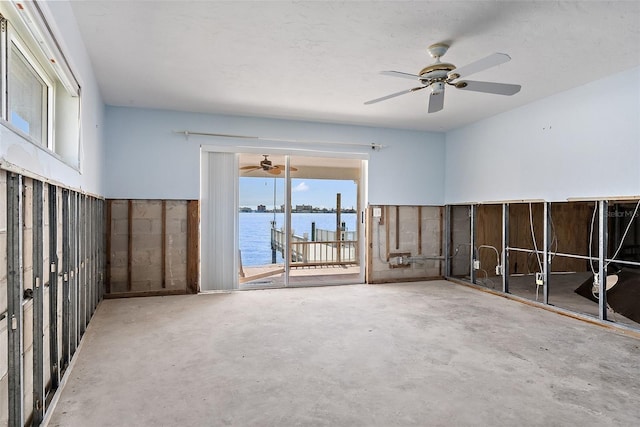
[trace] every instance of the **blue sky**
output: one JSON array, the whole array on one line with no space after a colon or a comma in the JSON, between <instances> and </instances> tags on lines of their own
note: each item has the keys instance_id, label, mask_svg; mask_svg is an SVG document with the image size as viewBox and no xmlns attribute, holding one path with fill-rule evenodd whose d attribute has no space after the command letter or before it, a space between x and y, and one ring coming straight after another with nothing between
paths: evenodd
<instances>
[{"instance_id":1,"label":"blue sky","mask_svg":"<svg viewBox=\"0 0 640 427\"><path fill-rule=\"evenodd\" d=\"M335 208L337 193L341 193L342 208L357 208L357 187L355 182L351 180L303 179L292 179L292 205L310 205L321 208ZM273 208L274 194L274 180L276 185L276 207L284 204L284 178L268 178L240 177L239 207L249 207L255 210L259 204L265 204L269 210Z\"/></svg>"}]
</instances>

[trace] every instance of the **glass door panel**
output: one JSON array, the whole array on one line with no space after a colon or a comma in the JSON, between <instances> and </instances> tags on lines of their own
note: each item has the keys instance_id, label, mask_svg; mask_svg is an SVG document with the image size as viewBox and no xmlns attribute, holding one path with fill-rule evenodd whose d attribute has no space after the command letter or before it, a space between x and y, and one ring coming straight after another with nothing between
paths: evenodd
<instances>
[{"instance_id":1,"label":"glass door panel","mask_svg":"<svg viewBox=\"0 0 640 427\"><path fill-rule=\"evenodd\" d=\"M290 212L291 234L289 244L291 258L288 273L288 284L292 286L306 286L320 284L362 283L361 274L360 234L362 230L358 220L360 209L359 203L361 167L361 160L313 157L290 156L291 207Z\"/></svg>"},{"instance_id":2,"label":"glass door panel","mask_svg":"<svg viewBox=\"0 0 640 427\"><path fill-rule=\"evenodd\" d=\"M239 154L239 254L239 279L240 289L285 286L284 266L284 256L286 245L284 215L285 169L285 156L279 155Z\"/></svg>"}]
</instances>

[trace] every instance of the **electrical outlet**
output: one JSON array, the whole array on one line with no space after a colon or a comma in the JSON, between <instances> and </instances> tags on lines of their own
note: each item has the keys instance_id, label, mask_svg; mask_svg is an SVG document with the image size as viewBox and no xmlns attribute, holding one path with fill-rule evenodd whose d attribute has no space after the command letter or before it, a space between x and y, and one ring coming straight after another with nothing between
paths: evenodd
<instances>
[{"instance_id":1,"label":"electrical outlet","mask_svg":"<svg viewBox=\"0 0 640 427\"><path fill-rule=\"evenodd\" d=\"M374 207L376 208L373 208L373 217L376 218L380 218L382 215L382 209L378 207Z\"/></svg>"},{"instance_id":2,"label":"electrical outlet","mask_svg":"<svg viewBox=\"0 0 640 427\"><path fill-rule=\"evenodd\" d=\"M495 272L497 276L500 276L502 273L502 269L501 265L496 265Z\"/></svg>"},{"instance_id":3,"label":"electrical outlet","mask_svg":"<svg viewBox=\"0 0 640 427\"><path fill-rule=\"evenodd\" d=\"M536 285L544 285L544 278L543 273L538 272L537 274L536 272Z\"/></svg>"},{"instance_id":4,"label":"electrical outlet","mask_svg":"<svg viewBox=\"0 0 640 427\"><path fill-rule=\"evenodd\" d=\"M480 260L474 260L473 263L474 270L479 270L481 266L480 264Z\"/></svg>"}]
</instances>

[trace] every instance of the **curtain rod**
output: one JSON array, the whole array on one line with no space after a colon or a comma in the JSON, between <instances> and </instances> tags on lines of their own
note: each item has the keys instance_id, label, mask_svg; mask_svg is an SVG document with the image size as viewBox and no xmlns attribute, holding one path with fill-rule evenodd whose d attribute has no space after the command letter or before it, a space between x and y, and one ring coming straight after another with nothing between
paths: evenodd
<instances>
[{"instance_id":1,"label":"curtain rod","mask_svg":"<svg viewBox=\"0 0 640 427\"><path fill-rule=\"evenodd\" d=\"M264 138L256 136L251 136L228 134L197 132L186 130L183 131L173 131L176 133L185 135L188 140L189 135L204 136L208 136L229 138L242 139L247 139L265 141L295 143L318 144L325 145L329 144L356 147L367 147L374 151L378 151L386 146L380 144L372 143L367 144L331 141L315 141L295 140L291 140L276 138Z\"/></svg>"}]
</instances>

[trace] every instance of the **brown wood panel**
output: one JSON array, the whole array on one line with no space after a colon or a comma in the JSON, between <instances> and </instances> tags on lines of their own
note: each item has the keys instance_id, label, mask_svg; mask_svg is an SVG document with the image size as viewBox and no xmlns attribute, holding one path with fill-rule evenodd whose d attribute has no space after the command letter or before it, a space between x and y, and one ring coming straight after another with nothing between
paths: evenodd
<instances>
[{"instance_id":1,"label":"brown wood panel","mask_svg":"<svg viewBox=\"0 0 640 427\"><path fill-rule=\"evenodd\" d=\"M552 244L551 250L564 253L588 256L588 247L591 217L593 212L594 203L574 202L568 203L554 203L551 207L551 214L557 243ZM554 257L552 261L552 271L587 271L590 269L588 261L563 257ZM597 218L596 219L594 234L594 242L598 241ZM597 250L595 250L592 255L597 257Z\"/></svg>"},{"instance_id":2,"label":"brown wood panel","mask_svg":"<svg viewBox=\"0 0 640 427\"><path fill-rule=\"evenodd\" d=\"M199 273L199 222L200 218L199 209L199 202L196 200L192 200L187 202L187 292L192 293L197 293L199 289L198 279Z\"/></svg>"},{"instance_id":3,"label":"brown wood panel","mask_svg":"<svg viewBox=\"0 0 640 427\"><path fill-rule=\"evenodd\" d=\"M499 254L502 252L502 205L478 205L476 213L476 243L478 259L480 260L481 269L485 270L489 276L495 276L495 268L498 262L496 253L493 249L480 246L491 246L496 248Z\"/></svg>"},{"instance_id":4,"label":"brown wood panel","mask_svg":"<svg viewBox=\"0 0 640 427\"><path fill-rule=\"evenodd\" d=\"M550 251L580 255L588 255L588 246L590 223L593 208L592 204L581 202L571 202L567 203L551 203L551 216L553 223ZM510 242L508 246L529 249L534 249L533 238L532 240L528 204L510 204ZM519 273L536 272L540 270L534 255L511 251L510 256L510 273ZM589 267L587 261L583 260L555 256L552 261L552 271L587 271ZM532 207L533 223L538 250L543 250L543 203L534 203Z\"/></svg>"},{"instance_id":5,"label":"brown wood panel","mask_svg":"<svg viewBox=\"0 0 640 427\"><path fill-rule=\"evenodd\" d=\"M509 223L509 246L533 250L535 245L532 238L531 231L529 209L529 203L524 203L520 204L510 204L509 212L510 216ZM535 255L521 252L512 252L510 254L510 273L531 273L540 271ZM536 243L539 251L543 249L543 203L533 203L531 210Z\"/></svg>"}]
</instances>

